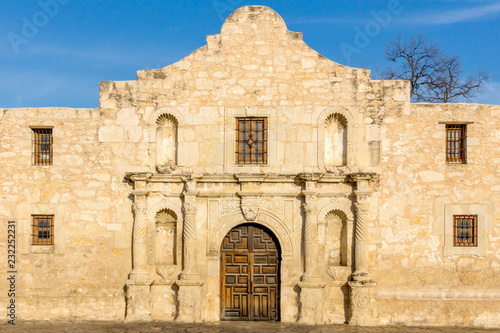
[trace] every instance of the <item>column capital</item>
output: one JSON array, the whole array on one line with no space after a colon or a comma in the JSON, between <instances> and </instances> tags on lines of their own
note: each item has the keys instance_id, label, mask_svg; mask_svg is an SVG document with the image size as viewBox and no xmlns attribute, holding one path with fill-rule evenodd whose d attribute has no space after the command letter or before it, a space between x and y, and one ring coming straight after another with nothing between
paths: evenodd
<instances>
[{"instance_id":1,"label":"column capital","mask_svg":"<svg viewBox=\"0 0 500 333\"><path fill-rule=\"evenodd\" d=\"M305 202L307 203L303 203L302 206L306 215L313 215L317 214L318 210L316 204L317 203Z\"/></svg>"},{"instance_id":2,"label":"column capital","mask_svg":"<svg viewBox=\"0 0 500 333\"><path fill-rule=\"evenodd\" d=\"M132 189L131 194L135 196L133 197L148 196L150 192L147 190L141 189L139 190L133 190Z\"/></svg>"},{"instance_id":3,"label":"column capital","mask_svg":"<svg viewBox=\"0 0 500 333\"><path fill-rule=\"evenodd\" d=\"M182 207L183 213L186 215L192 215L196 214L197 210L197 206L196 203L188 202L184 202L183 206Z\"/></svg>"}]
</instances>

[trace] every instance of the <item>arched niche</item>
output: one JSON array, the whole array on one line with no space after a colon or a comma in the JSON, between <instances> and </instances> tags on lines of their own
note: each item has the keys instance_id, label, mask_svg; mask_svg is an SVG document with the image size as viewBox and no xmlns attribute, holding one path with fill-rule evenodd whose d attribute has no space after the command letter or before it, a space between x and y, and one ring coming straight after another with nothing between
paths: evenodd
<instances>
[{"instance_id":1,"label":"arched niche","mask_svg":"<svg viewBox=\"0 0 500 333\"><path fill-rule=\"evenodd\" d=\"M174 211L167 208L164 208L157 212L155 218L155 229L154 252L154 261L156 265L176 265L179 260L177 253L178 242L177 237L178 232L177 228L178 224L178 218Z\"/></svg>"},{"instance_id":2,"label":"arched niche","mask_svg":"<svg viewBox=\"0 0 500 333\"><path fill-rule=\"evenodd\" d=\"M176 118L170 114L164 113L158 117L155 123L156 135L156 165L177 165L177 157L178 127L178 123Z\"/></svg>"},{"instance_id":3,"label":"arched niche","mask_svg":"<svg viewBox=\"0 0 500 333\"><path fill-rule=\"evenodd\" d=\"M324 155L325 166L347 166L347 119L342 115L337 113L333 113L325 120Z\"/></svg>"},{"instance_id":4,"label":"arched niche","mask_svg":"<svg viewBox=\"0 0 500 333\"><path fill-rule=\"evenodd\" d=\"M184 122L184 118L182 113L176 109L172 108L159 108L150 114L148 121L148 146L151 164L158 166L170 166L170 167L179 165L178 155L179 145L179 137L182 137L182 131Z\"/></svg>"},{"instance_id":5,"label":"arched niche","mask_svg":"<svg viewBox=\"0 0 500 333\"><path fill-rule=\"evenodd\" d=\"M317 119L318 129L318 168L323 171L336 171L344 168L353 169L355 158L354 154L355 150L355 123L353 114L357 113L354 108L340 107L329 107L320 114Z\"/></svg>"},{"instance_id":6,"label":"arched niche","mask_svg":"<svg viewBox=\"0 0 500 333\"><path fill-rule=\"evenodd\" d=\"M324 248L323 259L326 263L328 267L335 266L348 266L348 253L352 252L348 250L348 223L346 215L341 210L332 210L327 213L324 222L324 236L325 234L323 245Z\"/></svg>"},{"instance_id":7,"label":"arched niche","mask_svg":"<svg viewBox=\"0 0 500 333\"><path fill-rule=\"evenodd\" d=\"M170 270L180 269L182 254L182 213L181 208L177 205L170 202L166 202L162 201L157 203L150 208L147 213L148 227L148 264L152 265L156 265L157 271L165 280L169 274L163 272L167 268Z\"/></svg>"},{"instance_id":8,"label":"arched niche","mask_svg":"<svg viewBox=\"0 0 500 333\"><path fill-rule=\"evenodd\" d=\"M318 214L318 220L319 250L320 259L324 264L324 266L327 270L332 267L342 266L347 267L352 266L353 259L352 257L353 253L352 249L353 245L353 228L354 218L350 207L352 202L347 198L337 198L332 202L323 207Z\"/></svg>"}]
</instances>

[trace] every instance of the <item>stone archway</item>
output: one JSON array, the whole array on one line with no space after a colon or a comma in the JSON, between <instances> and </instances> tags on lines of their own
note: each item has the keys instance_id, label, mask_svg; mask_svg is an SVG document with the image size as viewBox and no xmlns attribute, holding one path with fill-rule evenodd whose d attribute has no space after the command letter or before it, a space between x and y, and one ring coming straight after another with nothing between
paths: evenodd
<instances>
[{"instance_id":1,"label":"stone archway","mask_svg":"<svg viewBox=\"0 0 500 333\"><path fill-rule=\"evenodd\" d=\"M279 321L280 307L280 261L281 253L279 243L274 234L266 227L253 223L246 223L231 229L223 239L220 250L221 284L220 300L221 310L221 320L264 321Z\"/></svg>"}]
</instances>

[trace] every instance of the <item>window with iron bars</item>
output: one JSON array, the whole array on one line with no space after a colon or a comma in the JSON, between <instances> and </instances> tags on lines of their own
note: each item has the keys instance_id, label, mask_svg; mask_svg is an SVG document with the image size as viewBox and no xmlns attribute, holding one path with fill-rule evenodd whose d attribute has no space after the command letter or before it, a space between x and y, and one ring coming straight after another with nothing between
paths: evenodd
<instances>
[{"instance_id":1,"label":"window with iron bars","mask_svg":"<svg viewBox=\"0 0 500 333\"><path fill-rule=\"evenodd\" d=\"M466 162L466 124L446 124L446 163L465 164Z\"/></svg>"},{"instance_id":2,"label":"window with iron bars","mask_svg":"<svg viewBox=\"0 0 500 333\"><path fill-rule=\"evenodd\" d=\"M242 117L236 119L236 164L267 164L267 143L268 139L267 128L267 118L263 117Z\"/></svg>"},{"instance_id":3,"label":"window with iron bars","mask_svg":"<svg viewBox=\"0 0 500 333\"><path fill-rule=\"evenodd\" d=\"M32 224L31 245L54 245L54 215L32 215Z\"/></svg>"},{"instance_id":4,"label":"window with iron bars","mask_svg":"<svg viewBox=\"0 0 500 333\"><path fill-rule=\"evenodd\" d=\"M459 247L473 247L477 246L477 215L454 215L453 236L453 245Z\"/></svg>"},{"instance_id":5,"label":"window with iron bars","mask_svg":"<svg viewBox=\"0 0 500 333\"><path fill-rule=\"evenodd\" d=\"M52 128L32 128L34 134L33 143L33 165L52 165L53 161L53 145Z\"/></svg>"}]
</instances>

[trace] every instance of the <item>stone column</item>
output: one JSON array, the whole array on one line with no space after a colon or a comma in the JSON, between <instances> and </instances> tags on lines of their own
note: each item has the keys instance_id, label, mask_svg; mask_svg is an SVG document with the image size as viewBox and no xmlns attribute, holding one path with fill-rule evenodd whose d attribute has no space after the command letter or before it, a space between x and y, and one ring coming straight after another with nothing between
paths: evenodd
<instances>
[{"instance_id":1,"label":"stone column","mask_svg":"<svg viewBox=\"0 0 500 333\"><path fill-rule=\"evenodd\" d=\"M303 208L305 216L304 231L304 243L305 265L305 272L301 279L304 281L316 281L319 277L317 266L318 243L317 227L318 229L317 220L317 212L316 197L317 193L313 191L306 191L302 191L305 199L303 204Z\"/></svg>"},{"instance_id":2,"label":"stone column","mask_svg":"<svg viewBox=\"0 0 500 333\"><path fill-rule=\"evenodd\" d=\"M150 278L147 266L147 219L146 215L147 209L147 200L149 192L146 189L146 182L151 174L134 174L128 178L134 182L134 189L131 194L135 197L132 205L134 216L134 220L132 240L132 250L133 268L130 274L127 283L126 293L127 303L127 312L126 321L151 321L151 315L150 288L153 281Z\"/></svg>"},{"instance_id":3,"label":"stone column","mask_svg":"<svg viewBox=\"0 0 500 333\"><path fill-rule=\"evenodd\" d=\"M197 257L196 253L197 249L196 215L197 210L196 199L197 192L195 191L196 183L193 179L186 182L186 190L184 193L184 202L182 207L184 216L183 231L183 270L181 274L181 280L199 280L199 273L197 267Z\"/></svg>"},{"instance_id":4,"label":"stone column","mask_svg":"<svg viewBox=\"0 0 500 333\"><path fill-rule=\"evenodd\" d=\"M299 322L305 324L317 324L322 322L322 303L324 282L322 283L317 264L318 252L317 217L317 209L315 185L313 181L306 181L306 188L302 193L304 197L304 202L303 207L305 216L304 231L303 235L304 239L305 271L299 283L301 289L300 296L301 310Z\"/></svg>"},{"instance_id":5,"label":"stone column","mask_svg":"<svg viewBox=\"0 0 500 333\"><path fill-rule=\"evenodd\" d=\"M370 280L368 271L369 261L369 240L368 217L369 207L370 209L369 197L371 194L370 185L366 179L358 179L355 192L356 201L354 205L356 215L355 218L355 245L354 243L355 259L355 270L353 274L353 279L356 281L366 281Z\"/></svg>"},{"instance_id":6,"label":"stone column","mask_svg":"<svg viewBox=\"0 0 500 333\"><path fill-rule=\"evenodd\" d=\"M186 184L186 188L183 194L184 196L183 211L184 215L183 232L183 269L180 275L180 279L176 283L179 288L178 295L179 311L175 321L184 322L201 322L201 287L203 283L200 279L200 273L198 269L197 257L198 243L197 241L196 218L197 207L196 200L197 193L196 188L196 180L189 178L185 180Z\"/></svg>"},{"instance_id":7,"label":"stone column","mask_svg":"<svg viewBox=\"0 0 500 333\"><path fill-rule=\"evenodd\" d=\"M147 199L148 191L142 190L134 190L132 193L134 197L134 201L132 205L134 215L133 238L132 236L133 244L132 248L133 266L133 270L129 275L129 279L136 281L149 280L149 273L147 269L147 234L148 230L146 214L147 210Z\"/></svg>"},{"instance_id":8,"label":"stone column","mask_svg":"<svg viewBox=\"0 0 500 333\"><path fill-rule=\"evenodd\" d=\"M372 192L370 182L372 175L364 175L357 175L353 177L356 183L356 189L354 192L356 199L354 206L356 215L355 219L354 250L354 265L355 269L352 275L353 281L348 282L350 289L350 305L349 324L354 325L365 325L369 324L370 319L374 317L374 307L373 300L371 296L371 288L376 286L376 282L371 280L369 272L369 243L370 239L369 234L368 219L368 215L370 207L369 199Z\"/></svg>"}]
</instances>

